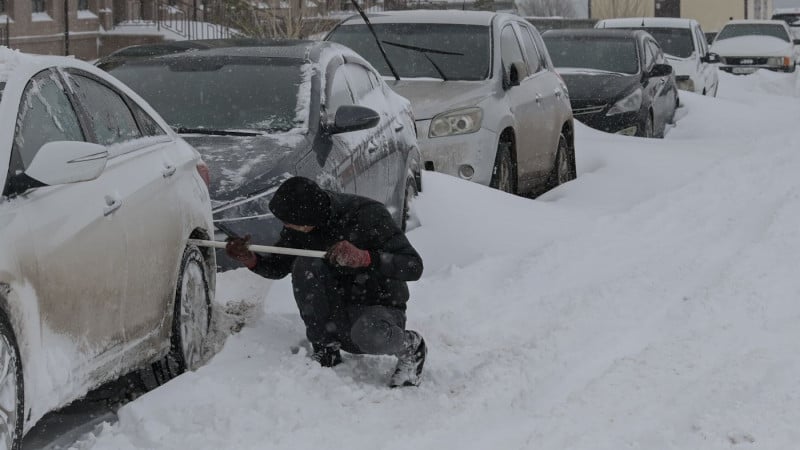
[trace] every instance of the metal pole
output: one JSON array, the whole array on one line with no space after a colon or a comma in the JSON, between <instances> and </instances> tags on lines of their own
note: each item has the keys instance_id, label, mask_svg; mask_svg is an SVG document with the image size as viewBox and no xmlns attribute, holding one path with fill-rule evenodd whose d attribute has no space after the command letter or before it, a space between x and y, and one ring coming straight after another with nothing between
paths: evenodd
<instances>
[{"instance_id":1,"label":"metal pole","mask_svg":"<svg viewBox=\"0 0 800 450\"><path fill-rule=\"evenodd\" d=\"M68 56L70 52L69 33L69 0L64 0L64 26L65 56Z\"/></svg>"}]
</instances>

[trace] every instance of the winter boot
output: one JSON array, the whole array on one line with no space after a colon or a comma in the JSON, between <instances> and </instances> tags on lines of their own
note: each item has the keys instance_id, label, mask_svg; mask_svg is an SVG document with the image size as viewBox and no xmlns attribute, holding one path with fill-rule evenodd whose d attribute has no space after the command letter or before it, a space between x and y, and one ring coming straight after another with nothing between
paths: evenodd
<instances>
[{"instance_id":1,"label":"winter boot","mask_svg":"<svg viewBox=\"0 0 800 450\"><path fill-rule=\"evenodd\" d=\"M390 387L413 386L418 386L421 381L421 376L427 352L426 345L423 338L416 331L406 331L405 344L405 348L397 355L398 359L398 363L390 382Z\"/></svg>"},{"instance_id":2,"label":"winter boot","mask_svg":"<svg viewBox=\"0 0 800 450\"><path fill-rule=\"evenodd\" d=\"M313 350L313 354L311 355L311 359L319 363L323 367L333 367L341 363L342 359L340 349L341 344L338 341L326 344L312 344Z\"/></svg>"}]
</instances>

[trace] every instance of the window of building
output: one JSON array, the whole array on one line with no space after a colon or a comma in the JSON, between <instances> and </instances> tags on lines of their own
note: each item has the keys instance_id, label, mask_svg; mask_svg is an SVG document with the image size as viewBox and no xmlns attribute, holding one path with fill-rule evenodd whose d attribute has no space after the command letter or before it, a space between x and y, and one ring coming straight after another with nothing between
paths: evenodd
<instances>
[{"instance_id":1,"label":"window of building","mask_svg":"<svg viewBox=\"0 0 800 450\"><path fill-rule=\"evenodd\" d=\"M0 0L0 14L5 14L7 10L6 9L6 1L4 0Z\"/></svg>"},{"instance_id":2,"label":"window of building","mask_svg":"<svg viewBox=\"0 0 800 450\"><path fill-rule=\"evenodd\" d=\"M77 6L78 10L82 10L81 11L85 10L89 10L89 1L87 0L78 0Z\"/></svg>"},{"instance_id":3,"label":"window of building","mask_svg":"<svg viewBox=\"0 0 800 450\"><path fill-rule=\"evenodd\" d=\"M32 13L41 13L46 12L46 5L45 0L32 0Z\"/></svg>"}]
</instances>

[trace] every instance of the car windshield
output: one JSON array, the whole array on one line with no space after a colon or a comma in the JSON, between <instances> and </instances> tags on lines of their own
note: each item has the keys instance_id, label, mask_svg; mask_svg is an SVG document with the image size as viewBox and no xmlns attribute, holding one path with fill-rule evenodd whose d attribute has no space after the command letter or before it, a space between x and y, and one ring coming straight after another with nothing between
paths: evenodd
<instances>
[{"instance_id":1,"label":"car windshield","mask_svg":"<svg viewBox=\"0 0 800 450\"><path fill-rule=\"evenodd\" d=\"M777 14L772 17L772 20L782 20L786 22L789 26L800 27L800 13L780 13L782 14Z\"/></svg>"},{"instance_id":2,"label":"car windshield","mask_svg":"<svg viewBox=\"0 0 800 450\"><path fill-rule=\"evenodd\" d=\"M694 51L694 46L691 29L678 28L639 28L651 34L659 43L664 53L681 58L688 58Z\"/></svg>"},{"instance_id":3,"label":"car windshield","mask_svg":"<svg viewBox=\"0 0 800 450\"><path fill-rule=\"evenodd\" d=\"M716 37L717 41L733 38L747 36L766 36L778 38L785 41L790 42L790 38L783 26L770 24L734 24L725 26Z\"/></svg>"},{"instance_id":4,"label":"car windshield","mask_svg":"<svg viewBox=\"0 0 800 450\"><path fill-rule=\"evenodd\" d=\"M613 39L594 37L581 38L566 36L549 36L546 32L543 36L554 65L559 68L582 68L629 74L639 73L639 62L635 42L631 39Z\"/></svg>"},{"instance_id":5,"label":"car windshield","mask_svg":"<svg viewBox=\"0 0 800 450\"><path fill-rule=\"evenodd\" d=\"M402 78L443 77L433 64L437 65L448 80L482 80L489 77L491 56L490 41L490 31L489 26L437 24L375 24L374 27L379 39L396 45L384 45L385 50L393 66ZM393 76L374 39L365 24L341 26L333 31L328 40L348 46L366 59L384 76Z\"/></svg>"},{"instance_id":6,"label":"car windshield","mask_svg":"<svg viewBox=\"0 0 800 450\"><path fill-rule=\"evenodd\" d=\"M303 61L298 59L278 58L214 57L186 57L127 62L107 70L139 94L174 128L222 130L252 130L268 132L281 132L307 127L310 83L303 83Z\"/></svg>"}]
</instances>

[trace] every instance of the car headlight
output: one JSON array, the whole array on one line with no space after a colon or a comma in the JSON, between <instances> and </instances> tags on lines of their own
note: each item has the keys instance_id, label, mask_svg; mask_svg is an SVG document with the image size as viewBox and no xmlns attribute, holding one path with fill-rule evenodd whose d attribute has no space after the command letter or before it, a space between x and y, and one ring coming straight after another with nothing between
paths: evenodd
<instances>
[{"instance_id":1,"label":"car headlight","mask_svg":"<svg viewBox=\"0 0 800 450\"><path fill-rule=\"evenodd\" d=\"M787 56L783 57L772 57L767 59L767 65L774 66L779 66L786 67L791 66L791 57Z\"/></svg>"},{"instance_id":2,"label":"car headlight","mask_svg":"<svg viewBox=\"0 0 800 450\"><path fill-rule=\"evenodd\" d=\"M642 103L642 89L636 89L636 90L624 98L620 100L608 111L607 116L615 115L640 110Z\"/></svg>"},{"instance_id":3,"label":"car headlight","mask_svg":"<svg viewBox=\"0 0 800 450\"><path fill-rule=\"evenodd\" d=\"M438 137L467 134L475 132L481 128L482 120L482 109L475 107L445 112L433 118L429 130L429 137L433 138Z\"/></svg>"}]
</instances>

